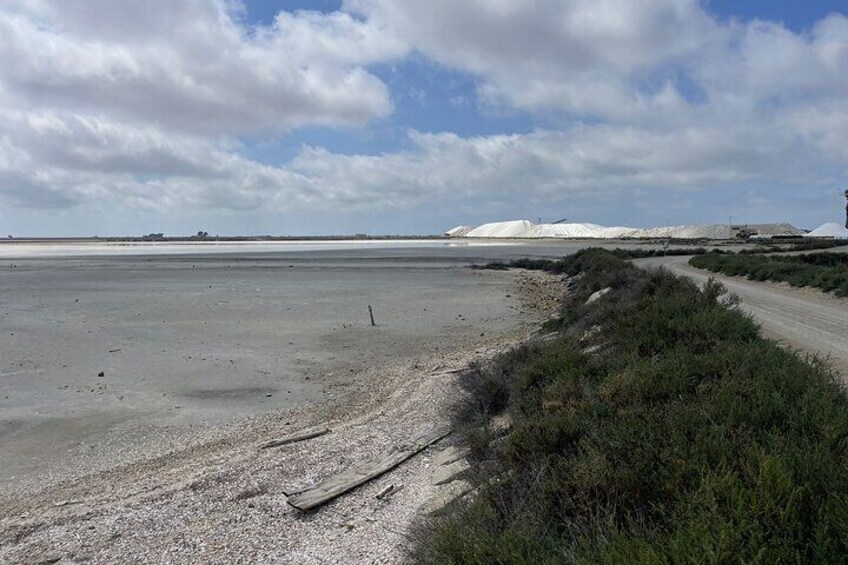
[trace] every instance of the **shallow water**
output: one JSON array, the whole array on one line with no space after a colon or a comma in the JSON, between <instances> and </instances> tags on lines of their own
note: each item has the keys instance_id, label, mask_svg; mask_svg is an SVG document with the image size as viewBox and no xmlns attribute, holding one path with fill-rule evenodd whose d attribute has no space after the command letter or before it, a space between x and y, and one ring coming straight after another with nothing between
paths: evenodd
<instances>
[{"instance_id":1,"label":"shallow water","mask_svg":"<svg viewBox=\"0 0 848 565\"><path fill-rule=\"evenodd\" d=\"M518 244L511 242L429 240L345 240L323 241L263 241L223 242L209 241L160 242L13 242L0 240L0 259L39 257L131 256L146 255L222 254L295 253L325 251L415 249L440 249L482 247L510 247Z\"/></svg>"}]
</instances>

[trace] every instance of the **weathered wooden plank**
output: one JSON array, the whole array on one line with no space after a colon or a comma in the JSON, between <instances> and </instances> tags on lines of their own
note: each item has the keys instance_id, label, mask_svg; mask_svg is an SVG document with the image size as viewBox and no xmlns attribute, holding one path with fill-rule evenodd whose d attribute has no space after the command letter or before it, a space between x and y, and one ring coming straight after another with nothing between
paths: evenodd
<instances>
[{"instance_id":1,"label":"weathered wooden plank","mask_svg":"<svg viewBox=\"0 0 848 565\"><path fill-rule=\"evenodd\" d=\"M450 428L436 428L425 433L414 439L410 444L396 448L369 462L347 470L328 478L302 493L288 499L288 503L294 507L306 511L321 505L387 472L446 436L450 433Z\"/></svg>"},{"instance_id":2,"label":"weathered wooden plank","mask_svg":"<svg viewBox=\"0 0 848 565\"><path fill-rule=\"evenodd\" d=\"M266 449L303 441L324 435L330 432L330 428L323 428L318 430L299 434L278 439L270 441L260 446L261 449Z\"/></svg>"}]
</instances>

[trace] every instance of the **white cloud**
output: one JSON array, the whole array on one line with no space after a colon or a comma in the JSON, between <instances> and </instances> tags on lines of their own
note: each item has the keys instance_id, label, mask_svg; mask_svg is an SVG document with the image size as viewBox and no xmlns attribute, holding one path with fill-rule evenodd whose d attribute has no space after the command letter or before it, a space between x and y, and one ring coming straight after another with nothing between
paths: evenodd
<instances>
[{"instance_id":1,"label":"white cloud","mask_svg":"<svg viewBox=\"0 0 848 565\"><path fill-rule=\"evenodd\" d=\"M307 13L279 16L273 26L252 34L235 20L229 5L215 0L163 1L47 0L23 4L17 9L0 9L0 78L7 106L67 109L158 125L167 129L209 135L236 135L259 132L280 133L297 126L313 124L358 125L391 112L391 102L386 86L360 65L401 55L402 46L374 38L379 30L344 13L324 17Z\"/></svg>"},{"instance_id":2,"label":"white cloud","mask_svg":"<svg viewBox=\"0 0 848 565\"><path fill-rule=\"evenodd\" d=\"M346 7L408 39L413 46L439 62L474 73L484 80L480 91L487 96L521 108L558 108L580 113L627 117L638 111L662 109L668 102L662 87L664 77L700 57L704 50L725 37L726 31L704 12L696 0L471 0L461 2L447 0L347 0Z\"/></svg>"},{"instance_id":3,"label":"white cloud","mask_svg":"<svg viewBox=\"0 0 848 565\"><path fill-rule=\"evenodd\" d=\"M834 13L803 34L771 22L719 22L696 0L348 0L339 13L281 12L268 27L246 27L238 2L219 0L11 0L0 8L0 200L17 207L67 207L75 205L156 210L385 210L424 206L438 199L562 200L574 196L600 198L653 189L698 190L753 184L826 186L836 169L848 172L848 18ZM523 134L471 137L411 132L407 149L376 155L344 155L309 146L285 166L270 166L245 158L240 140L246 136L274 138L303 125L359 126L392 114L389 88L369 69L373 64L399 60L412 52L475 77L482 101L557 117L564 128ZM396 97L413 88L400 84Z\"/></svg>"}]
</instances>

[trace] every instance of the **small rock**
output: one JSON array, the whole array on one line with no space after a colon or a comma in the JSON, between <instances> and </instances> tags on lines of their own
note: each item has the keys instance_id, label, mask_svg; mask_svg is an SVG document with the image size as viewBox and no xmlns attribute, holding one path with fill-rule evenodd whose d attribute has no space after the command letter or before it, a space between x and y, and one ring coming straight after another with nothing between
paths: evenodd
<instances>
[{"instance_id":1,"label":"small rock","mask_svg":"<svg viewBox=\"0 0 848 565\"><path fill-rule=\"evenodd\" d=\"M99 371L101 372L98 372L97 376L99 377L103 377L105 376L105 372L103 371Z\"/></svg>"},{"instance_id":2,"label":"small rock","mask_svg":"<svg viewBox=\"0 0 848 565\"><path fill-rule=\"evenodd\" d=\"M594 293L587 299L586 304L591 304L604 296L611 291L611 287L607 287Z\"/></svg>"},{"instance_id":3,"label":"small rock","mask_svg":"<svg viewBox=\"0 0 848 565\"><path fill-rule=\"evenodd\" d=\"M436 468L431 479L431 484L435 485L439 485L452 482L456 477L471 468L466 459L461 459L449 464L440 466Z\"/></svg>"},{"instance_id":4,"label":"small rock","mask_svg":"<svg viewBox=\"0 0 848 565\"><path fill-rule=\"evenodd\" d=\"M433 459L433 464L437 466L446 465L465 457L468 453L468 449L461 449L455 446L450 446L435 455Z\"/></svg>"},{"instance_id":5,"label":"small rock","mask_svg":"<svg viewBox=\"0 0 848 565\"><path fill-rule=\"evenodd\" d=\"M468 481L462 480L458 480L450 483L446 486L440 489L434 496L429 499L422 505L421 510L425 513L432 513L440 510L447 505L470 492L473 487Z\"/></svg>"},{"instance_id":6,"label":"small rock","mask_svg":"<svg viewBox=\"0 0 848 565\"><path fill-rule=\"evenodd\" d=\"M512 426L512 419L510 413L504 413L494 417L490 420L489 424L492 430L496 433L503 433L508 431Z\"/></svg>"}]
</instances>

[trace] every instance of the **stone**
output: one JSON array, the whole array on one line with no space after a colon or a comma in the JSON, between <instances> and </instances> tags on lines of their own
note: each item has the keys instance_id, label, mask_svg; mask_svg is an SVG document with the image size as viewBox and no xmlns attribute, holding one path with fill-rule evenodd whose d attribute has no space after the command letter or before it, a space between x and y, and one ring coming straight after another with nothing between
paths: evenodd
<instances>
[{"instance_id":1,"label":"stone","mask_svg":"<svg viewBox=\"0 0 848 565\"><path fill-rule=\"evenodd\" d=\"M424 503L421 508L423 513L431 513L439 511L449 504L464 496L473 490L472 486L468 481L462 480L458 480L452 482L438 490L438 492Z\"/></svg>"},{"instance_id":2,"label":"stone","mask_svg":"<svg viewBox=\"0 0 848 565\"><path fill-rule=\"evenodd\" d=\"M491 430L495 433L506 433L511 429L512 425L512 416L508 413L504 413L491 418L489 423Z\"/></svg>"},{"instance_id":3,"label":"stone","mask_svg":"<svg viewBox=\"0 0 848 565\"><path fill-rule=\"evenodd\" d=\"M586 304L588 305L593 303L604 296L611 291L611 287L607 287L594 293L587 299Z\"/></svg>"},{"instance_id":4,"label":"stone","mask_svg":"<svg viewBox=\"0 0 848 565\"><path fill-rule=\"evenodd\" d=\"M461 459L449 464L436 467L432 476L431 481L432 485L440 485L448 483L455 480L456 477L471 468L466 459Z\"/></svg>"},{"instance_id":5,"label":"stone","mask_svg":"<svg viewBox=\"0 0 848 565\"><path fill-rule=\"evenodd\" d=\"M436 466L446 465L465 457L468 453L468 449L463 449L455 446L449 446L435 455L433 459L433 464Z\"/></svg>"}]
</instances>

